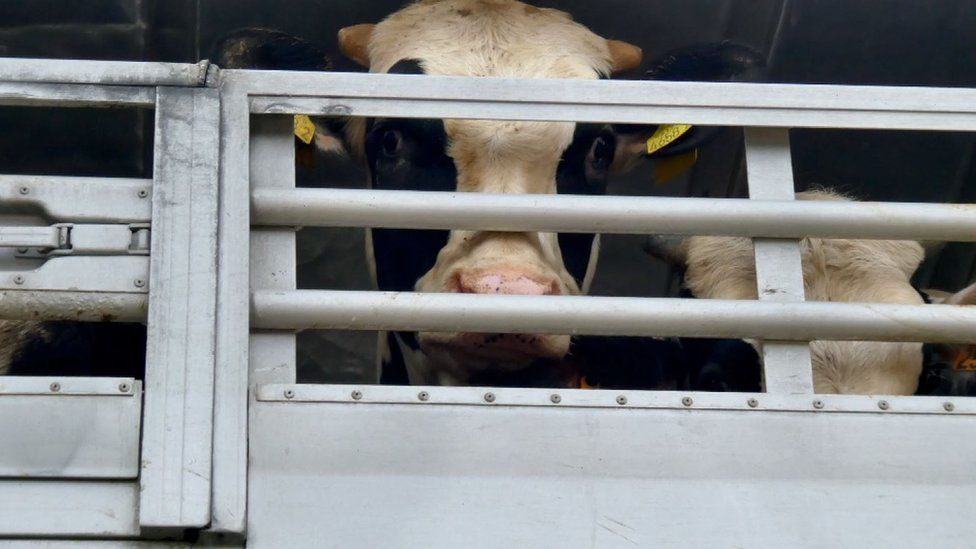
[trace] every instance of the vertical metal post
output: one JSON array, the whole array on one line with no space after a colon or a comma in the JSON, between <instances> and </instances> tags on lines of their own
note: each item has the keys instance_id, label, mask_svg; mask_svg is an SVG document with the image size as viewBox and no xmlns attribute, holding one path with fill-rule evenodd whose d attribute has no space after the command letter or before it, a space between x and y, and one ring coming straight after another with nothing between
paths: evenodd
<instances>
[{"instance_id":1,"label":"vertical metal post","mask_svg":"<svg viewBox=\"0 0 976 549\"><path fill-rule=\"evenodd\" d=\"M211 531L218 533L244 535L246 524L248 372L249 294L249 247L250 213L248 156L249 152L249 105L246 93L225 80L222 89L221 120L219 230L215 383L213 487L213 513Z\"/></svg>"},{"instance_id":2,"label":"vertical metal post","mask_svg":"<svg viewBox=\"0 0 976 549\"><path fill-rule=\"evenodd\" d=\"M746 128L745 137L749 191L751 199L780 200L793 200L795 196L788 128ZM754 238L758 299L766 301L804 301L804 284L799 241L791 240ZM811 357L808 343L765 341L763 345L764 378L766 391L772 393L809 394L813 392Z\"/></svg>"},{"instance_id":3,"label":"vertical metal post","mask_svg":"<svg viewBox=\"0 0 976 549\"><path fill-rule=\"evenodd\" d=\"M207 88L159 88L157 93L148 326L139 521L142 528L185 528L206 526L211 518L211 465L212 453L217 210L218 188L218 142L220 98L218 90Z\"/></svg>"},{"instance_id":4,"label":"vertical metal post","mask_svg":"<svg viewBox=\"0 0 976 549\"><path fill-rule=\"evenodd\" d=\"M294 117L287 115L257 115L252 117L252 129L250 143L250 176L252 189L293 189L295 185ZM250 282L252 290L296 290L296 235L293 227L252 230L250 246L251 253ZM255 332L250 337L250 382L252 386L270 383L294 383L296 379L296 338L293 333L271 332Z\"/></svg>"}]
</instances>

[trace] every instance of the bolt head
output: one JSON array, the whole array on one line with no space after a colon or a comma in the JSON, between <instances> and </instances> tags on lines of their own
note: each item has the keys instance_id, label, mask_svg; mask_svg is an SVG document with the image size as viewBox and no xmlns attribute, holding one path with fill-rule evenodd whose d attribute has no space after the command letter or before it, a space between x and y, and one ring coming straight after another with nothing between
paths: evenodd
<instances>
[{"instance_id":1,"label":"bolt head","mask_svg":"<svg viewBox=\"0 0 976 549\"><path fill-rule=\"evenodd\" d=\"M286 399L293 399L295 395L294 391L289 389L285 390L283 394Z\"/></svg>"},{"instance_id":2,"label":"bolt head","mask_svg":"<svg viewBox=\"0 0 976 549\"><path fill-rule=\"evenodd\" d=\"M687 396L682 398L682 403L685 407L689 407L693 405L693 399L690 397L688 397Z\"/></svg>"},{"instance_id":3,"label":"bolt head","mask_svg":"<svg viewBox=\"0 0 976 549\"><path fill-rule=\"evenodd\" d=\"M626 405L628 401L627 397L623 395L621 395L615 398L618 405Z\"/></svg>"},{"instance_id":4,"label":"bolt head","mask_svg":"<svg viewBox=\"0 0 976 549\"><path fill-rule=\"evenodd\" d=\"M754 398L751 398L747 400L747 405L752 408L757 408L759 403L758 400Z\"/></svg>"},{"instance_id":5,"label":"bolt head","mask_svg":"<svg viewBox=\"0 0 976 549\"><path fill-rule=\"evenodd\" d=\"M351 394L351 398L354 400L360 400L364 397L362 392L358 390L354 390Z\"/></svg>"},{"instance_id":6,"label":"bolt head","mask_svg":"<svg viewBox=\"0 0 976 549\"><path fill-rule=\"evenodd\" d=\"M483 399L484 397L485 402L491 403L495 402L496 398L494 393L490 392L486 393L485 393Z\"/></svg>"},{"instance_id":7,"label":"bolt head","mask_svg":"<svg viewBox=\"0 0 976 549\"><path fill-rule=\"evenodd\" d=\"M878 407L882 410L888 410L889 408L889 403L885 400L880 400L878 403Z\"/></svg>"},{"instance_id":8,"label":"bolt head","mask_svg":"<svg viewBox=\"0 0 976 549\"><path fill-rule=\"evenodd\" d=\"M430 396L428 392L426 391L421 391L418 395L418 399L425 402L429 400Z\"/></svg>"},{"instance_id":9,"label":"bolt head","mask_svg":"<svg viewBox=\"0 0 976 549\"><path fill-rule=\"evenodd\" d=\"M950 412L954 411L955 407L953 403L951 402L944 402L943 407L946 411Z\"/></svg>"},{"instance_id":10,"label":"bolt head","mask_svg":"<svg viewBox=\"0 0 976 549\"><path fill-rule=\"evenodd\" d=\"M561 396L558 394L552 394L550 397L550 401L554 404L559 404L561 401Z\"/></svg>"},{"instance_id":11,"label":"bolt head","mask_svg":"<svg viewBox=\"0 0 976 549\"><path fill-rule=\"evenodd\" d=\"M130 391L131 387L129 383L123 383L119 384L118 388L120 392L126 393Z\"/></svg>"},{"instance_id":12,"label":"bolt head","mask_svg":"<svg viewBox=\"0 0 976 549\"><path fill-rule=\"evenodd\" d=\"M18 285L21 285L25 283L25 277L21 275L15 275L13 278L13 282Z\"/></svg>"},{"instance_id":13,"label":"bolt head","mask_svg":"<svg viewBox=\"0 0 976 549\"><path fill-rule=\"evenodd\" d=\"M137 194L140 198L144 198L148 197L149 193L149 191L145 189L140 189Z\"/></svg>"},{"instance_id":14,"label":"bolt head","mask_svg":"<svg viewBox=\"0 0 976 549\"><path fill-rule=\"evenodd\" d=\"M133 283L135 287L140 288L146 287L145 286L145 280L141 279L135 279Z\"/></svg>"},{"instance_id":15,"label":"bolt head","mask_svg":"<svg viewBox=\"0 0 976 549\"><path fill-rule=\"evenodd\" d=\"M23 186L19 188L19 193L22 195L28 195L30 192L30 188L25 186Z\"/></svg>"},{"instance_id":16,"label":"bolt head","mask_svg":"<svg viewBox=\"0 0 976 549\"><path fill-rule=\"evenodd\" d=\"M61 384L58 382L54 382L50 384L49 388L51 392L60 392L61 388Z\"/></svg>"},{"instance_id":17,"label":"bolt head","mask_svg":"<svg viewBox=\"0 0 976 549\"><path fill-rule=\"evenodd\" d=\"M814 400L812 404L815 409L821 409L825 406L824 405L823 401L819 400Z\"/></svg>"}]
</instances>

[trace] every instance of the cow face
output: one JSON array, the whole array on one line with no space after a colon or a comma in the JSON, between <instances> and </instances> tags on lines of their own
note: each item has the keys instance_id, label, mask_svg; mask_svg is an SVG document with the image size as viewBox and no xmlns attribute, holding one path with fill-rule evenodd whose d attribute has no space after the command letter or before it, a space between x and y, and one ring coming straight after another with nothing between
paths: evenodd
<instances>
[{"instance_id":1,"label":"cow face","mask_svg":"<svg viewBox=\"0 0 976 549\"><path fill-rule=\"evenodd\" d=\"M609 125L551 122L351 118L340 133L347 149L367 165L370 185L377 189L532 194L604 194L608 173L645 155L643 143L654 128L614 128ZM596 79L638 67L642 57L637 47L599 37L560 11L536 8L511 0L445 0L415 2L376 25L358 25L339 32L340 48L346 56L378 73L524 78ZM599 240L595 234L572 234L376 229L369 232L368 251L378 289L389 291L538 295L572 295L585 293L594 272ZM544 334L398 333L396 338L414 383L466 383L488 372L512 372L542 361L560 361L569 350L570 336ZM320 131L328 133L329 127L316 121ZM318 58L318 54L285 57ZM660 153L676 152L674 146Z\"/></svg>"}]
</instances>

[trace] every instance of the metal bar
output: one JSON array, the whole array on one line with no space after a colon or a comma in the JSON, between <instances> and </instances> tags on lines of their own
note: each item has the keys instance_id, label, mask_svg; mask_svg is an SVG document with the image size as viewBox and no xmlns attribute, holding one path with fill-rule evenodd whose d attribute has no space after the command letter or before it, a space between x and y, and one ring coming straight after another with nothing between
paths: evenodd
<instances>
[{"instance_id":1,"label":"metal bar","mask_svg":"<svg viewBox=\"0 0 976 549\"><path fill-rule=\"evenodd\" d=\"M0 537L22 536L65 537L97 537L104 538L135 537L140 533L137 518L139 486L137 482L58 480L0 480L0 508L3 512L3 519L0 523Z\"/></svg>"},{"instance_id":2,"label":"metal bar","mask_svg":"<svg viewBox=\"0 0 976 549\"><path fill-rule=\"evenodd\" d=\"M218 533L241 534L245 531L247 495L247 442L249 331L249 237L250 233L249 186L249 136L250 119L246 95L231 85L222 87L221 113L219 218L218 231L218 267L213 459L213 512L210 530Z\"/></svg>"},{"instance_id":3,"label":"metal bar","mask_svg":"<svg viewBox=\"0 0 976 549\"><path fill-rule=\"evenodd\" d=\"M100 86L84 84L48 84L18 83L0 81L0 106L65 107L128 107L151 108L154 104L156 93L153 88L122 86Z\"/></svg>"},{"instance_id":4,"label":"metal bar","mask_svg":"<svg viewBox=\"0 0 976 549\"><path fill-rule=\"evenodd\" d=\"M271 384L256 387L256 399L260 402L274 402L382 404L393 404L442 407L447 406L648 409L705 410L730 410L746 412L784 412L965 415L976 415L976 399L961 397L918 397L863 395L807 395L623 390L541 389L524 388L444 387L367 385ZM495 398L488 402L483 396L490 391ZM424 401L417 396L420 392L426 393ZM620 404L619 395L626 398L625 404ZM886 407L878 406L881 399L887 403ZM559 395L558 399L551 398L553 394ZM355 390L357 398L351 396Z\"/></svg>"},{"instance_id":5,"label":"metal bar","mask_svg":"<svg viewBox=\"0 0 976 549\"><path fill-rule=\"evenodd\" d=\"M139 518L141 527L176 528L202 527L210 522L213 409L215 304L216 298L216 255L220 97L217 89L160 88L156 116L152 254L150 260L150 300L147 341L146 390Z\"/></svg>"},{"instance_id":6,"label":"metal bar","mask_svg":"<svg viewBox=\"0 0 976 549\"><path fill-rule=\"evenodd\" d=\"M0 226L0 247L27 248L39 248L50 249L59 247L61 230L57 227L10 227Z\"/></svg>"},{"instance_id":7,"label":"metal bar","mask_svg":"<svg viewBox=\"0 0 976 549\"><path fill-rule=\"evenodd\" d=\"M151 220L152 202L152 180L146 179L9 175L0 175L0 213L37 213L57 222L96 223L147 223Z\"/></svg>"},{"instance_id":8,"label":"metal bar","mask_svg":"<svg viewBox=\"0 0 976 549\"><path fill-rule=\"evenodd\" d=\"M252 120L250 144L250 176L251 188L278 191L286 191L295 187L294 121L292 116L260 116ZM250 287L278 290L295 290L297 273L296 256L296 237L294 228L286 227L251 231L250 250ZM296 338L294 333L270 332L251 332L249 348L249 384L280 383L294 383L296 376Z\"/></svg>"},{"instance_id":9,"label":"metal bar","mask_svg":"<svg viewBox=\"0 0 976 549\"><path fill-rule=\"evenodd\" d=\"M148 305L148 295L144 293L115 293L42 290L32 291L17 290L13 291L0 290L0 319L13 320L51 320L139 322L145 322Z\"/></svg>"},{"instance_id":10,"label":"metal bar","mask_svg":"<svg viewBox=\"0 0 976 549\"><path fill-rule=\"evenodd\" d=\"M209 66L208 60L190 64L147 62L71 60L60 60L29 58L0 58L0 80L26 82L86 84L141 86L204 86Z\"/></svg>"},{"instance_id":11,"label":"metal bar","mask_svg":"<svg viewBox=\"0 0 976 549\"><path fill-rule=\"evenodd\" d=\"M53 257L47 260L37 269L26 271L0 271L0 290L29 291L47 290L52 291L85 292L145 293L147 289L147 280L149 272L149 258L145 256L123 256L71 256Z\"/></svg>"},{"instance_id":12,"label":"metal bar","mask_svg":"<svg viewBox=\"0 0 976 549\"><path fill-rule=\"evenodd\" d=\"M788 130L777 128L745 128L745 137L748 184L751 199L790 201L794 200L794 182ZM757 293L759 301L788 302L802 302L805 298L804 280L799 240L773 239L754 239ZM779 342L766 339L762 344L764 384L767 393L813 394L813 387L811 355L808 342Z\"/></svg>"},{"instance_id":13,"label":"metal bar","mask_svg":"<svg viewBox=\"0 0 976 549\"><path fill-rule=\"evenodd\" d=\"M142 384L132 379L101 380L42 378L0 378L0 463L0 477L35 478L136 479L139 471L139 439L141 415ZM99 380L102 386L114 381L114 386L100 394L90 391Z\"/></svg>"},{"instance_id":14,"label":"metal bar","mask_svg":"<svg viewBox=\"0 0 976 549\"><path fill-rule=\"evenodd\" d=\"M905 305L810 302L762 302L743 300L596 297L588 296L512 296L461 294L300 290L296 291L257 291L252 295L251 324L257 328L288 330L308 329L458 331L501 333L531 333L742 338L764 337L776 340L806 341L815 340L921 341L952 343L976 342L976 308L944 305L909 306Z\"/></svg>"},{"instance_id":15,"label":"metal bar","mask_svg":"<svg viewBox=\"0 0 976 549\"><path fill-rule=\"evenodd\" d=\"M270 114L311 114L327 116L389 116L409 118L457 118L632 123L638 124L672 122L714 125L942 130L976 131L976 91L967 89L769 84L614 81L592 81L557 79L518 79L339 73L314 73L298 82L289 73L269 71L223 71L224 78L246 86L252 98L251 112Z\"/></svg>"},{"instance_id":16,"label":"metal bar","mask_svg":"<svg viewBox=\"0 0 976 549\"><path fill-rule=\"evenodd\" d=\"M796 238L814 236L829 238L912 239L976 241L976 205L843 202L645 197L545 195L522 195L304 188L286 191L259 189L252 192L252 223L258 226L309 226L388 227L419 229L475 229L505 231L528 231L750 236L770 238Z\"/></svg>"}]
</instances>

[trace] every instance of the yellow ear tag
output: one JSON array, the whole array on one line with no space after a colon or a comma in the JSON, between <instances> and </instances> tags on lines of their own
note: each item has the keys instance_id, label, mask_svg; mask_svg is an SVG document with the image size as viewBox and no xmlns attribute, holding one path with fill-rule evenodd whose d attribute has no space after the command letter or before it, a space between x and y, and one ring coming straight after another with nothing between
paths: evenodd
<instances>
[{"instance_id":1,"label":"yellow ear tag","mask_svg":"<svg viewBox=\"0 0 976 549\"><path fill-rule=\"evenodd\" d=\"M664 148L678 139L692 128L692 125L680 124L674 125L661 125L650 138L646 141L647 149L647 154L652 154Z\"/></svg>"},{"instance_id":2,"label":"yellow ear tag","mask_svg":"<svg viewBox=\"0 0 976 549\"><path fill-rule=\"evenodd\" d=\"M685 153L674 156L656 159L654 161L654 180L657 185L663 185L689 169L695 164L698 158L698 150L694 149Z\"/></svg>"},{"instance_id":3,"label":"yellow ear tag","mask_svg":"<svg viewBox=\"0 0 976 549\"><path fill-rule=\"evenodd\" d=\"M296 115L294 118L294 132L297 137L306 144L310 144L314 138L315 134L315 126L314 124L307 115Z\"/></svg>"}]
</instances>

